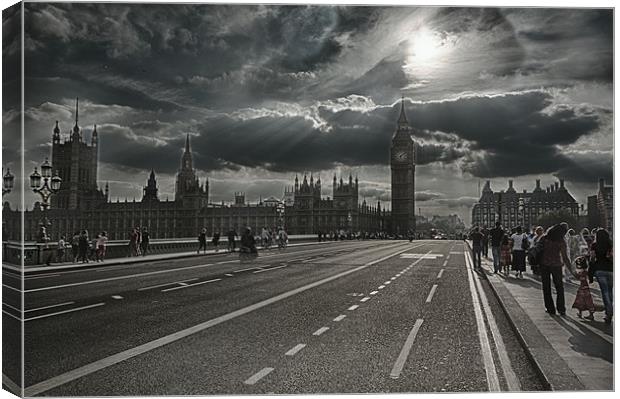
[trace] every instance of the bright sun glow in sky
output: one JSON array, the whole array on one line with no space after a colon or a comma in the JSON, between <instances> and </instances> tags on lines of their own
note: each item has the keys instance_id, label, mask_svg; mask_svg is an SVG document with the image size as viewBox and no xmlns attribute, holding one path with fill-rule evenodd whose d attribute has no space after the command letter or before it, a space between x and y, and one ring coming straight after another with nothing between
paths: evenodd
<instances>
[{"instance_id":1,"label":"bright sun glow in sky","mask_svg":"<svg viewBox=\"0 0 620 399\"><path fill-rule=\"evenodd\" d=\"M441 45L439 39L435 33L425 27L416 32L411 41L411 45L410 49L411 53L411 62L415 63L418 62L428 62L438 55Z\"/></svg>"}]
</instances>

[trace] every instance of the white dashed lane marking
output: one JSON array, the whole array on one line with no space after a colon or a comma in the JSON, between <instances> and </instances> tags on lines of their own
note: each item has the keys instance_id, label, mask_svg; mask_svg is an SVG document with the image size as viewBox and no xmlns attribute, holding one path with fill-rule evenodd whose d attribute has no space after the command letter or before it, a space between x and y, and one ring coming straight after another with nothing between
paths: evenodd
<instances>
[{"instance_id":1,"label":"white dashed lane marking","mask_svg":"<svg viewBox=\"0 0 620 399\"><path fill-rule=\"evenodd\" d=\"M321 327L312 334L315 336L319 336L328 330L329 330L329 327Z\"/></svg>"},{"instance_id":2,"label":"white dashed lane marking","mask_svg":"<svg viewBox=\"0 0 620 399\"><path fill-rule=\"evenodd\" d=\"M347 309L350 311L356 310L359 306L360 305L354 305L350 307Z\"/></svg>"},{"instance_id":3,"label":"white dashed lane marking","mask_svg":"<svg viewBox=\"0 0 620 399\"><path fill-rule=\"evenodd\" d=\"M194 287L196 286L210 283L219 281L223 280L218 278L219 279L214 279L201 282L192 284L187 284L176 287L161 290L161 292L167 292L181 289Z\"/></svg>"},{"instance_id":4,"label":"white dashed lane marking","mask_svg":"<svg viewBox=\"0 0 620 399\"><path fill-rule=\"evenodd\" d=\"M361 299L360 302L365 302L371 299L369 298L371 297L365 297Z\"/></svg>"},{"instance_id":5,"label":"white dashed lane marking","mask_svg":"<svg viewBox=\"0 0 620 399\"><path fill-rule=\"evenodd\" d=\"M441 269L438 274L437 277L438 279L442 277L444 270L445 269Z\"/></svg>"},{"instance_id":6,"label":"white dashed lane marking","mask_svg":"<svg viewBox=\"0 0 620 399\"><path fill-rule=\"evenodd\" d=\"M51 308L64 306L73 304L76 302L71 301L70 302L66 302L58 304L40 307L27 310L24 311L26 312L30 312L47 309Z\"/></svg>"},{"instance_id":7,"label":"white dashed lane marking","mask_svg":"<svg viewBox=\"0 0 620 399\"><path fill-rule=\"evenodd\" d=\"M378 293L378 291L373 291L368 294L370 295L374 295Z\"/></svg>"},{"instance_id":8,"label":"white dashed lane marking","mask_svg":"<svg viewBox=\"0 0 620 399\"><path fill-rule=\"evenodd\" d=\"M338 322L342 320L347 316L342 314L333 319L334 322Z\"/></svg>"},{"instance_id":9,"label":"white dashed lane marking","mask_svg":"<svg viewBox=\"0 0 620 399\"><path fill-rule=\"evenodd\" d=\"M438 286L436 283L435 285L433 285L429 294L426 300L426 303L430 303L433 297Z\"/></svg>"},{"instance_id":10,"label":"white dashed lane marking","mask_svg":"<svg viewBox=\"0 0 620 399\"><path fill-rule=\"evenodd\" d=\"M258 270L253 272L254 273L258 273L265 272L277 269L284 268L282 267L286 267L289 265L280 265L282 266L273 267L265 269Z\"/></svg>"},{"instance_id":11,"label":"white dashed lane marking","mask_svg":"<svg viewBox=\"0 0 620 399\"><path fill-rule=\"evenodd\" d=\"M405 342L405 343L391 371L390 376L393 380L399 378L405 363L412 347L417 334L423 322L423 319L417 319Z\"/></svg>"},{"instance_id":12,"label":"white dashed lane marking","mask_svg":"<svg viewBox=\"0 0 620 399\"><path fill-rule=\"evenodd\" d=\"M385 285L380 285L378 288L379 290L385 288Z\"/></svg>"},{"instance_id":13,"label":"white dashed lane marking","mask_svg":"<svg viewBox=\"0 0 620 399\"><path fill-rule=\"evenodd\" d=\"M179 284L183 284L186 282L198 280L198 278L193 278L191 279L174 282L167 283L151 286L140 288L136 291L143 291L158 288L170 285Z\"/></svg>"},{"instance_id":14,"label":"white dashed lane marking","mask_svg":"<svg viewBox=\"0 0 620 399\"><path fill-rule=\"evenodd\" d=\"M269 374L275 369L267 366L255 374L253 375L245 381L244 380L244 384L249 385L253 385L257 383L260 380Z\"/></svg>"},{"instance_id":15,"label":"white dashed lane marking","mask_svg":"<svg viewBox=\"0 0 620 399\"><path fill-rule=\"evenodd\" d=\"M384 282L385 285L387 285L391 284L391 281L388 281Z\"/></svg>"},{"instance_id":16,"label":"white dashed lane marking","mask_svg":"<svg viewBox=\"0 0 620 399\"><path fill-rule=\"evenodd\" d=\"M119 295L112 295L111 297L114 299L119 300L123 299L123 297Z\"/></svg>"},{"instance_id":17,"label":"white dashed lane marking","mask_svg":"<svg viewBox=\"0 0 620 399\"><path fill-rule=\"evenodd\" d=\"M285 353L286 356L293 356L306 346L306 344L298 344Z\"/></svg>"},{"instance_id":18,"label":"white dashed lane marking","mask_svg":"<svg viewBox=\"0 0 620 399\"><path fill-rule=\"evenodd\" d=\"M88 309L105 305L105 303L101 302L103 303L99 303L91 305L75 308L57 312L39 316L32 317L30 318L24 319L25 322L28 321L44 318L58 315Z\"/></svg>"}]
</instances>

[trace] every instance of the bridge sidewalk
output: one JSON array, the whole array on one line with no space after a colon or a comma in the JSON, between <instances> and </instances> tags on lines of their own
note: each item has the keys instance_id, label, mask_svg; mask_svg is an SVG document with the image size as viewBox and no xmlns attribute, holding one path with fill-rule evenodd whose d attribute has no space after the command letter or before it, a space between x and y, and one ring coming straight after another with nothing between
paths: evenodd
<instances>
[{"instance_id":1,"label":"bridge sidewalk","mask_svg":"<svg viewBox=\"0 0 620 399\"><path fill-rule=\"evenodd\" d=\"M108 266L115 265L133 264L143 262L194 257L200 257L204 256L229 254L225 246L218 251L213 248L199 254L195 251L171 253L146 255L147 256L141 256L107 259L102 262L89 261L88 263L76 262L78 263L71 262L53 263L49 266L43 265L29 265L25 266L24 271L26 273L55 271L72 269ZM287 245L287 248L293 247L333 243L334 241L325 241L321 242L309 242L291 243ZM3 263L2 267L8 269L18 272L22 271L20 267ZM273 246L268 250L261 251L278 251L277 247ZM258 249L263 249L259 245Z\"/></svg>"},{"instance_id":2,"label":"bridge sidewalk","mask_svg":"<svg viewBox=\"0 0 620 399\"><path fill-rule=\"evenodd\" d=\"M565 295L567 311L565 316L547 314L543 305L542 286L540 278L528 270L521 279L517 279L513 271L508 277L503 274L494 274L492 259L483 257L482 270L508 316L523 345L551 390L558 391L590 390L599 391L609 391L614 389L613 344L613 324L604 324L602 312L596 312L594 321L577 318L577 310L571 308L579 285L575 280L565 284ZM602 302L596 281L590 288L595 301Z\"/></svg>"}]
</instances>

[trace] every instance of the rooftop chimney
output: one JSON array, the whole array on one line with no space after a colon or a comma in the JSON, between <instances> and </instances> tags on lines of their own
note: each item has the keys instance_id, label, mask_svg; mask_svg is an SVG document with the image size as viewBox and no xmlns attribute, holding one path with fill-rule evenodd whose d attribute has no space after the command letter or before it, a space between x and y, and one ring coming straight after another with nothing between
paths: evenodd
<instances>
[{"instance_id":1,"label":"rooftop chimney","mask_svg":"<svg viewBox=\"0 0 620 399\"><path fill-rule=\"evenodd\" d=\"M539 189L540 189L540 179L536 179L536 188Z\"/></svg>"},{"instance_id":2,"label":"rooftop chimney","mask_svg":"<svg viewBox=\"0 0 620 399\"><path fill-rule=\"evenodd\" d=\"M557 191L559 187L559 183L557 182L555 182L554 185L555 187L555 191Z\"/></svg>"},{"instance_id":3,"label":"rooftop chimney","mask_svg":"<svg viewBox=\"0 0 620 399\"><path fill-rule=\"evenodd\" d=\"M509 184L509 188L513 188L513 180L509 180L508 182Z\"/></svg>"}]
</instances>

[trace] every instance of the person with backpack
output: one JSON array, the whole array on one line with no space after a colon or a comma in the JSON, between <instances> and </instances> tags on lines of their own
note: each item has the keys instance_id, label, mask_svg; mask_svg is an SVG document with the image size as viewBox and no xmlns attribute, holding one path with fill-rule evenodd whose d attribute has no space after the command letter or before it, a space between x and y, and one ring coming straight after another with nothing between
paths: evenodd
<instances>
[{"instance_id":1,"label":"person with backpack","mask_svg":"<svg viewBox=\"0 0 620 399\"><path fill-rule=\"evenodd\" d=\"M521 226L517 226L514 234L510 238L512 242L513 260L513 264L512 262L513 269L516 273L516 278L523 278L523 273L526 269L525 259L526 257L526 252L529 248L529 241L526 234L523 233Z\"/></svg>"},{"instance_id":2,"label":"person with backpack","mask_svg":"<svg viewBox=\"0 0 620 399\"><path fill-rule=\"evenodd\" d=\"M542 282L544 305L548 314L553 315L557 312L561 315L565 315L566 311L563 278L563 267L568 267L570 260L568 256L565 238L568 229L562 224L558 224L549 228L546 233L539 241L536 247L538 252L540 252L540 269ZM551 284L552 280L556 291L556 300L555 305L552 297Z\"/></svg>"},{"instance_id":3,"label":"person with backpack","mask_svg":"<svg viewBox=\"0 0 620 399\"><path fill-rule=\"evenodd\" d=\"M590 265L588 274L590 283L596 278L599 285L605 310L605 315L604 319L605 323L610 324L613 316L613 243L607 230L600 228L596 232L595 239L592 244L591 251Z\"/></svg>"}]
</instances>

